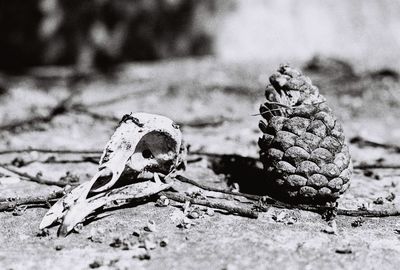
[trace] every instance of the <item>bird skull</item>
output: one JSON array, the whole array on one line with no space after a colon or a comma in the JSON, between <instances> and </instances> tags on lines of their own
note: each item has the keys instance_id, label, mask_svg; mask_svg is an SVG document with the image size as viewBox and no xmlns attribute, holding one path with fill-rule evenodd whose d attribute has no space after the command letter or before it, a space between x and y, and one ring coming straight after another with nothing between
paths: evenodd
<instances>
[{"instance_id":1,"label":"bird skull","mask_svg":"<svg viewBox=\"0 0 400 270\"><path fill-rule=\"evenodd\" d=\"M178 126L170 119L164 116L145 113L136 113L129 115L125 115L121 121L118 127L107 144L100 161L99 171L109 169L112 175L111 180L100 186L90 191L95 192L100 192L111 188L119 178L123 172L142 178L152 178L154 173L167 174L174 170L183 161L184 149L181 132Z\"/></svg>"},{"instance_id":2,"label":"bird skull","mask_svg":"<svg viewBox=\"0 0 400 270\"><path fill-rule=\"evenodd\" d=\"M72 190L52 206L43 219L40 225L41 229L49 226L58 220L64 219L59 231L63 236L73 229L75 225L83 220L96 209L116 200L146 197L157 193L170 187L170 184L163 184L159 179L159 175L167 175L174 172L178 168L185 165L185 149L179 127L169 118L159 115L144 113L137 113L123 116L116 130L107 144L100 160L99 169L90 181L82 184ZM114 187L122 175L126 175L131 187ZM142 180L154 179L156 183Z\"/></svg>"}]
</instances>

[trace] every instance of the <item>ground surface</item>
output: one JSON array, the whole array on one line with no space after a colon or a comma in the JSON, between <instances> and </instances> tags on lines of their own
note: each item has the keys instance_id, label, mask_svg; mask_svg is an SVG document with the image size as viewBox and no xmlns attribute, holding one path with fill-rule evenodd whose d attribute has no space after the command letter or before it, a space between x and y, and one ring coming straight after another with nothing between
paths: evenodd
<instances>
[{"instance_id":1,"label":"ground surface","mask_svg":"<svg viewBox=\"0 0 400 270\"><path fill-rule=\"evenodd\" d=\"M84 269L99 267L106 269L218 269L396 269L400 263L400 237L398 233L400 226L399 217L365 218L362 226L354 227L355 217L338 216L336 220L338 229L337 235L323 232L327 224L318 214L297 210L284 210L272 207L266 212L260 213L257 220L217 212L212 216L205 215L194 221L194 225L187 229L178 228L173 217L182 212L178 206L155 207L154 201L141 205L116 210L106 217L87 224L80 233L74 233L65 238L56 237L56 228L51 228L49 236L37 236L39 223L47 210L43 208L29 208L20 215L10 212L0 212L1 235L0 269ZM41 171L44 178L58 180L68 172L80 176L80 182L87 181L96 170L96 165L89 162L79 162L83 156L97 157L118 123L115 119L132 111L143 111L164 114L180 123L191 150L219 154L234 154L257 158L258 116L254 116L263 98L263 90L269 74L277 68L277 63L239 64L220 63L211 59L173 61L154 64L137 64L124 66L110 76L93 75L72 81L64 70L65 78L53 76L46 70L37 70L29 77L5 77L4 91L0 92L0 125L8 125L31 117L46 116L57 103L67 97L71 91L75 93L69 104L82 104L81 109L72 109L49 118L9 130L0 130L1 151L18 149L35 148L95 151L87 154L27 153L1 153L0 163L10 163L18 157L24 161L24 166L15 169L35 175ZM307 72L319 87L343 123L348 140L357 136L380 143L395 144L400 141L399 109L400 85L396 72L357 72L351 77L345 67L329 61ZM339 202L341 208L356 209L364 205L369 209L383 209L399 205L400 185L400 169L378 169L367 170L356 169L350 189ZM166 247L159 246L149 251L150 259L137 258L138 250L109 246L118 238L136 239L131 233L136 230L142 231L149 219L155 221L157 230L151 233L156 243L165 238L169 241ZM0 169L0 198L33 195L44 195L60 187L36 184L22 179L6 170ZM354 165L373 164L400 166L400 153L389 147L378 147L356 143L350 144ZM209 185L227 187L223 176L212 170L205 158L189 165L185 175ZM285 215L294 219L294 224L286 224L275 217ZM238 179L243 186L249 188L254 178ZM193 185L179 184L179 190L193 190ZM392 193L398 196L391 202L384 198ZM379 197L383 197L383 206L372 203ZM247 201L243 201L244 207L252 207ZM93 240L93 235L100 235L98 241ZM82 105L90 112L82 112Z\"/></svg>"}]
</instances>

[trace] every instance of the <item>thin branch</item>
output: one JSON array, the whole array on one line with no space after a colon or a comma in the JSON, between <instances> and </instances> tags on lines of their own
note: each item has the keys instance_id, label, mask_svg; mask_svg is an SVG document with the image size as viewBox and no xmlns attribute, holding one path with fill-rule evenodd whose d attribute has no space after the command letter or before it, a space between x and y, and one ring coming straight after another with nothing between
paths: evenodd
<instances>
[{"instance_id":1,"label":"thin branch","mask_svg":"<svg viewBox=\"0 0 400 270\"><path fill-rule=\"evenodd\" d=\"M190 121L182 122L176 122L179 126L195 128L215 127L217 127L222 125L226 122L235 122L242 121L239 119L235 119L229 118L222 116L218 117L216 117L199 119L195 119Z\"/></svg>"},{"instance_id":2,"label":"thin branch","mask_svg":"<svg viewBox=\"0 0 400 270\"><path fill-rule=\"evenodd\" d=\"M252 218L257 218L258 216L257 212L256 212L252 210L237 206L231 206L223 203L215 202L193 198L184 195L171 192L161 192L160 195L163 195L172 200L179 202L184 203L188 201L193 204L201 205L212 208L223 210L228 212L229 213L233 214L237 214L241 216Z\"/></svg>"},{"instance_id":3,"label":"thin branch","mask_svg":"<svg viewBox=\"0 0 400 270\"><path fill-rule=\"evenodd\" d=\"M215 127L220 126L226 122L228 122L241 121L238 119L233 119L224 117L220 116L222 117L207 119L209 118L199 119L195 119L190 121L182 122L178 122L176 123L180 126L187 127L196 128ZM73 111L87 115L95 119L100 120L108 121L118 123L121 119L117 117L116 116L100 114L95 112L93 112L84 107L80 106L74 106Z\"/></svg>"},{"instance_id":4,"label":"thin branch","mask_svg":"<svg viewBox=\"0 0 400 270\"><path fill-rule=\"evenodd\" d=\"M68 154L97 154L101 155L103 151L97 150L74 150L58 149L54 149L34 148L28 148L26 149L18 149L4 150L0 151L0 155L10 154L19 153L28 153L32 152L47 153Z\"/></svg>"},{"instance_id":5,"label":"thin branch","mask_svg":"<svg viewBox=\"0 0 400 270\"><path fill-rule=\"evenodd\" d=\"M400 213L399 209L393 208L394 209L374 210L360 210L362 209L354 210L342 209L338 208L337 210L337 214L339 215L348 216L359 217L357 216L368 217L380 217L399 216L400 214Z\"/></svg>"},{"instance_id":6,"label":"thin branch","mask_svg":"<svg viewBox=\"0 0 400 270\"><path fill-rule=\"evenodd\" d=\"M374 141L368 140L359 136L357 136L350 139L350 143L355 144L356 144L359 146L366 146L377 147L387 149L392 149L397 152L400 152L400 146L398 145L393 144L379 143Z\"/></svg>"},{"instance_id":7,"label":"thin branch","mask_svg":"<svg viewBox=\"0 0 400 270\"><path fill-rule=\"evenodd\" d=\"M357 165L354 165L354 169L359 169L363 170L368 169L400 169L400 164L389 164L373 163L371 164L361 163Z\"/></svg>"},{"instance_id":8,"label":"thin branch","mask_svg":"<svg viewBox=\"0 0 400 270\"><path fill-rule=\"evenodd\" d=\"M91 111L84 107L80 106L74 106L73 109L73 111L92 117L93 119L107 121L118 123L120 120L121 119L115 116L105 115L94 112Z\"/></svg>"},{"instance_id":9,"label":"thin branch","mask_svg":"<svg viewBox=\"0 0 400 270\"><path fill-rule=\"evenodd\" d=\"M133 96L143 97L146 94L155 94L159 95L160 93L159 91L155 91L151 89L147 88L146 89L142 89L132 92L128 93L124 95L120 95L114 98L109 99L95 102L90 104L82 104L81 106L86 108L95 107L100 107L108 105L119 102L120 101L125 101L129 98Z\"/></svg>"},{"instance_id":10,"label":"thin branch","mask_svg":"<svg viewBox=\"0 0 400 270\"><path fill-rule=\"evenodd\" d=\"M92 163L98 165L100 160L93 157L82 157L82 159L47 159L43 161L38 160L34 160L29 163L37 162L39 163L54 164L61 164L80 163Z\"/></svg>"},{"instance_id":11,"label":"thin branch","mask_svg":"<svg viewBox=\"0 0 400 270\"><path fill-rule=\"evenodd\" d=\"M238 192L231 191L229 190L211 187L204 185L193 180L188 178L181 175L179 175L174 178L182 182L191 184L200 188L204 190L216 192L226 194L237 196L241 196L249 199L258 201L261 197L257 195L249 194Z\"/></svg>"},{"instance_id":12,"label":"thin branch","mask_svg":"<svg viewBox=\"0 0 400 270\"><path fill-rule=\"evenodd\" d=\"M0 164L0 168L2 168L16 174L24 179L28 179L30 181L35 182L40 184L49 185L53 185L61 187L78 185L76 183L58 182L56 181L44 179L40 177L33 176L26 173L20 172L9 167L3 164Z\"/></svg>"},{"instance_id":13,"label":"thin branch","mask_svg":"<svg viewBox=\"0 0 400 270\"><path fill-rule=\"evenodd\" d=\"M30 196L22 198L9 198L5 201L0 201L0 211L11 211L15 209L17 207L23 205L34 205L38 206L43 205L48 206L50 201L60 198L65 195L68 190L61 190L59 191L53 192L45 196Z\"/></svg>"},{"instance_id":14,"label":"thin branch","mask_svg":"<svg viewBox=\"0 0 400 270\"><path fill-rule=\"evenodd\" d=\"M36 116L26 119L18 121L14 121L13 123L7 124L0 126L0 130L16 131L15 130L16 128L29 125L30 126L37 123L47 123L51 121L54 117L64 113L67 111L71 101L75 94L73 91L72 93L68 95L68 96L57 103L50 111L47 115L43 116Z\"/></svg>"},{"instance_id":15,"label":"thin branch","mask_svg":"<svg viewBox=\"0 0 400 270\"><path fill-rule=\"evenodd\" d=\"M216 158L220 158L235 159L239 158L243 160L247 160L247 161L256 163L259 162L259 159L254 157L244 156L237 154L225 154L215 153L200 151L189 151L188 155L192 155L205 156L211 159Z\"/></svg>"}]
</instances>

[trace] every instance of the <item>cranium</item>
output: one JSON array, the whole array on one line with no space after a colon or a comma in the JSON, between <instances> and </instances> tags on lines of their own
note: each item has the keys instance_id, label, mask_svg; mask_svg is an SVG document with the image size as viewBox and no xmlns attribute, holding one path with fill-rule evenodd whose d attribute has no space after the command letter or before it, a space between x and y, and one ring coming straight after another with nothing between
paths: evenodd
<instances>
[{"instance_id":1,"label":"cranium","mask_svg":"<svg viewBox=\"0 0 400 270\"><path fill-rule=\"evenodd\" d=\"M185 149L182 140L182 135L178 126L169 118L159 115L144 113L135 113L123 117L119 125L106 146L101 158L98 170L91 180L78 186L52 206L41 222L40 227L42 229L49 226L58 220L63 219L63 223L60 228L60 233L65 235L93 211L112 201L143 197L151 195L170 187L170 185L161 182L159 178L172 173L184 163ZM122 174L124 182L128 178L129 184L136 183L128 188L115 184L121 180ZM147 181L154 178L154 181Z\"/></svg>"}]
</instances>

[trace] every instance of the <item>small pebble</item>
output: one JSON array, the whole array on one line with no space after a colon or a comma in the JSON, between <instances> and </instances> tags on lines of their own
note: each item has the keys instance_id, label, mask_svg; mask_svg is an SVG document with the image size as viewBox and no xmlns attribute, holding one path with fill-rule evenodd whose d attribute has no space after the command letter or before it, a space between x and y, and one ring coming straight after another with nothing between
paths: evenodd
<instances>
[{"instance_id":1,"label":"small pebble","mask_svg":"<svg viewBox=\"0 0 400 270\"><path fill-rule=\"evenodd\" d=\"M396 196L392 191L386 198L387 201L392 202L396 197Z\"/></svg>"},{"instance_id":2,"label":"small pebble","mask_svg":"<svg viewBox=\"0 0 400 270\"><path fill-rule=\"evenodd\" d=\"M356 220L351 223L351 226L354 227L358 227L362 226L362 223L364 223L365 219L361 217L358 217Z\"/></svg>"},{"instance_id":3,"label":"small pebble","mask_svg":"<svg viewBox=\"0 0 400 270\"><path fill-rule=\"evenodd\" d=\"M83 228L83 224L81 223L77 223L79 224L76 224L73 230L74 230L74 232L79 234L82 230Z\"/></svg>"},{"instance_id":4,"label":"small pebble","mask_svg":"<svg viewBox=\"0 0 400 270\"><path fill-rule=\"evenodd\" d=\"M333 221L328 222L328 226L325 227L322 231L328 234L333 234L337 235L338 234L337 229L336 221L335 220L331 220Z\"/></svg>"},{"instance_id":5,"label":"small pebble","mask_svg":"<svg viewBox=\"0 0 400 270\"><path fill-rule=\"evenodd\" d=\"M167 238L163 238L160 242L160 246L162 247L166 247L168 244L168 239Z\"/></svg>"},{"instance_id":6,"label":"small pebble","mask_svg":"<svg viewBox=\"0 0 400 270\"><path fill-rule=\"evenodd\" d=\"M335 250L336 253L341 254L351 254L352 252L352 250L351 249L347 247L348 248L339 248Z\"/></svg>"},{"instance_id":7,"label":"small pebble","mask_svg":"<svg viewBox=\"0 0 400 270\"><path fill-rule=\"evenodd\" d=\"M163 207L165 207L169 205L170 204L170 200L165 196L163 195L161 196L160 196L158 200L156 202L156 206Z\"/></svg>"},{"instance_id":8,"label":"small pebble","mask_svg":"<svg viewBox=\"0 0 400 270\"><path fill-rule=\"evenodd\" d=\"M36 235L38 237L44 237L49 236L50 233L48 229L43 229L39 231Z\"/></svg>"},{"instance_id":9,"label":"small pebble","mask_svg":"<svg viewBox=\"0 0 400 270\"><path fill-rule=\"evenodd\" d=\"M364 176L368 177L372 177L374 174L375 173L371 170L367 169L363 171Z\"/></svg>"},{"instance_id":10,"label":"small pebble","mask_svg":"<svg viewBox=\"0 0 400 270\"><path fill-rule=\"evenodd\" d=\"M146 250L152 250L156 248L157 246L157 245L154 239L149 237L145 239L144 242L144 246Z\"/></svg>"},{"instance_id":11,"label":"small pebble","mask_svg":"<svg viewBox=\"0 0 400 270\"><path fill-rule=\"evenodd\" d=\"M61 245L56 245L55 248L55 250L59 251L63 249L65 247Z\"/></svg>"},{"instance_id":12,"label":"small pebble","mask_svg":"<svg viewBox=\"0 0 400 270\"><path fill-rule=\"evenodd\" d=\"M90 266L88 267L92 268L92 269L101 267L103 264L104 263L100 260L96 260L88 265Z\"/></svg>"},{"instance_id":13,"label":"small pebble","mask_svg":"<svg viewBox=\"0 0 400 270\"><path fill-rule=\"evenodd\" d=\"M13 210L12 215L15 216L22 216L25 212L27 208L27 206L25 205L23 206L18 206Z\"/></svg>"},{"instance_id":14,"label":"small pebble","mask_svg":"<svg viewBox=\"0 0 400 270\"><path fill-rule=\"evenodd\" d=\"M140 260L150 260L151 258L150 254L148 253L143 253L145 254L141 254L138 256L136 257Z\"/></svg>"},{"instance_id":15,"label":"small pebble","mask_svg":"<svg viewBox=\"0 0 400 270\"><path fill-rule=\"evenodd\" d=\"M200 214L195 210L193 211L191 211L188 215L189 218L194 219L198 219L200 216Z\"/></svg>"},{"instance_id":16,"label":"small pebble","mask_svg":"<svg viewBox=\"0 0 400 270\"><path fill-rule=\"evenodd\" d=\"M140 236L140 231L138 230L134 230L132 233L133 236L138 237Z\"/></svg>"},{"instance_id":17,"label":"small pebble","mask_svg":"<svg viewBox=\"0 0 400 270\"><path fill-rule=\"evenodd\" d=\"M24 158L23 160L21 157L16 157L16 158L12 160L11 164L14 166L20 168L18 167L23 167L25 164Z\"/></svg>"},{"instance_id":18,"label":"small pebble","mask_svg":"<svg viewBox=\"0 0 400 270\"><path fill-rule=\"evenodd\" d=\"M156 232L157 230L155 222L153 220L149 220L147 224L144 228L145 231L150 232Z\"/></svg>"},{"instance_id":19,"label":"small pebble","mask_svg":"<svg viewBox=\"0 0 400 270\"><path fill-rule=\"evenodd\" d=\"M90 240L93 242L98 243L102 243L104 239L104 237L105 231L102 229L97 229L93 228L92 230L91 228L90 234L88 238Z\"/></svg>"},{"instance_id":20,"label":"small pebble","mask_svg":"<svg viewBox=\"0 0 400 270\"><path fill-rule=\"evenodd\" d=\"M120 237L116 236L117 237L114 237L112 242L110 244L111 247L118 248L122 246L122 241Z\"/></svg>"},{"instance_id":21,"label":"small pebble","mask_svg":"<svg viewBox=\"0 0 400 270\"><path fill-rule=\"evenodd\" d=\"M214 216L215 212L212 208L208 208L206 212L207 215L210 216Z\"/></svg>"},{"instance_id":22,"label":"small pebble","mask_svg":"<svg viewBox=\"0 0 400 270\"><path fill-rule=\"evenodd\" d=\"M376 198L373 202L375 204L376 204L380 205L384 203L384 201L382 197L380 197Z\"/></svg>"}]
</instances>

